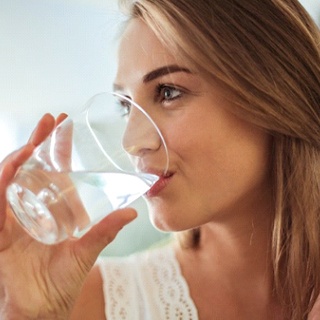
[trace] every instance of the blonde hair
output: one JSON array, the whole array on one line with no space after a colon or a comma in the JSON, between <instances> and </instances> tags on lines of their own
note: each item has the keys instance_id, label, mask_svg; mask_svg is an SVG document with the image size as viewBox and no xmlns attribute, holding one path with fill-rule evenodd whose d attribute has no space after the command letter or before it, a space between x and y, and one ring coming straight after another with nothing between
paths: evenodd
<instances>
[{"instance_id":1,"label":"blonde hair","mask_svg":"<svg viewBox=\"0 0 320 320\"><path fill-rule=\"evenodd\" d=\"M199 72L209 79L217 81L231 93L227 98L231 99L238 115L266 130L273 136L273 184L275 204L274 219L271 241L274 276L274 286L278 299L287 307L289 319L300 320L306 318L320 291L320 83L320 36L318 28L297 0L148 0L138 0L131 3L129 17L140 18L148 24L165 46ZM187 238L193 247L197 245L200 230L192 230Z\"/></svg>"}]
</instances>

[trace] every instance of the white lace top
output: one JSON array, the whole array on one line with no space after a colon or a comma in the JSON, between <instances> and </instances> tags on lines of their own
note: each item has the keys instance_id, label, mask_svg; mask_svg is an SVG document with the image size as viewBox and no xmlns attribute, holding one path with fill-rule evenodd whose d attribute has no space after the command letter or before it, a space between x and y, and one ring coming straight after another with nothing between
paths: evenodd
<instances>
[{"instance_id":1,"label":"white lace top","mask_svg":"<svg viewBox=\"0 0 320 320\"><path fill-rule=\"evenodd\" d=\"M103 287L106 304L106 308L105 312L107 320L197 320L198 317L196 308L189 294L188 286L181 273L180 267L173 250L172 246L167 246L162 248L148 251L137 254L124 258L105 258L100 260L99 263L103 281Z\"/></svg>"}]
</instances>

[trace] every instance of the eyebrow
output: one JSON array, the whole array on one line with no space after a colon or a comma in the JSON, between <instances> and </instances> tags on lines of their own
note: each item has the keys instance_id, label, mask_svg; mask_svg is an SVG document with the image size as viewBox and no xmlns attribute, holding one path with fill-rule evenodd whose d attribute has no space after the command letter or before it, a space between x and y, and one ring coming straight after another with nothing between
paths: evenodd
<instances>
[{"instance_id":1,"label":"eyebrow","mask_svg":"<svg viewBox=\"0 0 320 320\"><path fill-rule=\"evenodd\" d=\"M143 76L143 83L147 83L156 79L162 76L167 75L173 73L179 72L183 72L191 74L191 71L187 68L179 66L174 64L175 65L170 65L161 67L154 70L150 72ZM121 90L123 86L116 84L113 85L115 91L116 90Z\"/></svg>"},{"instance_id":2,"label":"eyebrow","mask_svg":"<svg viewBox=\"0 0 320 320\"><path fill-rule=\"evenodd\" d=\"M146 83L156 79L156 78L172 73L179 72L183 72L190 73L192 72L188 69L184 67L181 67L177 65L170 65L162 67L161 67L154 70L146 74L143 78L143 82Z\"/></svg>"}]
</instances>

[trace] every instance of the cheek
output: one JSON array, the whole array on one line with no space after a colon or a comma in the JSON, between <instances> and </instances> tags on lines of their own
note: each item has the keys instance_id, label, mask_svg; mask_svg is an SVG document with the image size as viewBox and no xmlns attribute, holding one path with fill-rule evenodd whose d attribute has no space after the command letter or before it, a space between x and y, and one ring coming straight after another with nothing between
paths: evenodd
<instances>
[{"instance_id":1,"label":"cheek","mask_svg":"<svg viewBox=\"0 0 320 320\"><path fill-rule=\"evenodd\" d=\"M245 206L249 205L255 197L264 192L265 188L269 188L271 138L265 133L248 124L228 115L218 116L211 116L207 112L207 116L183 117L174 121L172 126L167 126L166 131L169 150L171 154L170 165L177 173L175 182L171 185L170 194L157 203L153 203L154 214L152 218L158 227L163 230L177 230L186 229L198 226L211 220L216 216L237 211L240 205ZM260 205L258 199L254 206Z\"/></svg>"},{"instance_id":2,"label":"cheek","mask_svg":"<svg viewBox=\"0 0 320 320\"><path fill-rule=\"evenodd\" d=\"M226 141L225 146L221 145L212 156L211 176L209 173L207 180L209 186L211 181L211 192L215 207L221 209L230 209L234 210L241 205L247 206L256 201L255 197L259 197L263 194L269 193L270 189L271 173L270 175L271 161L270 151L271 149L271 138L258 130L252 130L243 134L239 133L232 141Z\"/></svg>"},{"instance_id":3,"label":"cheek","mask_svg":"<svg viewBox=\"0 0 320 320\"><path fill-rule=\"evenodd\" d=\"M207 129L203 130L203 126L208 126L208 124L204 124L204 122L196 116L191 113L190 115L184 115L175 119L171 123L169 119L165 129L167 144L172 153L177 154L182 157L189 155L197 154L201 150L208 148L208 144L207 140L210 140L211 130ZM211 123L209 128L213 127Z\"/></svg>"},{"instance_id":4,"label":"cheek","mask_svg":"<svg viewBox=\"0 0 320 320\"><path fill-rule=\"evenodd\" d=\"M181 155L183 157L183 168L186 170L190 192L196 193L202 204L202 209L212 215L212 210L216 211L225 210L235 206L246 199L250 199L258 190L264 194L265 188L269 188L270 172L270 162L271 138L266 134L259 130L244 126L238 127L233 126L224 131L221 129L211 133L206 133L200 131L191 138L189 143L180 144Z\"/></svg>"}]
</instances>

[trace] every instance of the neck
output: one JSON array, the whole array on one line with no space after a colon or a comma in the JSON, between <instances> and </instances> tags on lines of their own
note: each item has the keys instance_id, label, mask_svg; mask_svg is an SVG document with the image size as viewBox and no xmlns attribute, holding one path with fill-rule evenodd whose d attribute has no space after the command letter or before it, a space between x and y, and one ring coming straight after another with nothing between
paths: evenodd
<instances>
[{"instance_id":1,"label":"neck","mask_svg":"<svg viewBox=\"0 0 320 320\"><path fill-rule=\"evenodd\" d=\"M271 265L271 254L270 247L272 231L272 224L274 212L272 191L271 188L260 189L252 192L251 196L237 202L237 204L220 214L210 222L201 227L201 236L199 250L212 261L219 259L219 265L224 268L233 270L239 275L240 271L251 273L254 271L258 272L261 270L266 271L266 267Z\"/></svg>"},{"instance_id":2,"label":"neck","mask_svg":"<svg viewBox=\"0 0 320 320\"><path fill-rule=\"evenodd\" d=\"M191 291L196 297L196 292L203 290L209 295L209 299L221 298L228 305L237 305L242 311L241 306L245 306L245 310L250 307L254 307L257 312L267 313L269 318L274 318L275 313L281 315L281 307L274 295L273 284L273 276L271 254L271 233L273 214L272 201L260 201L252 206L239 206L229 214L219 215L224 219L218 218L206 224L201 226L200 240L198 248L192 249L176 249L177 255L180 262L183 274L191 285ZM194 272L194 266L197 266L197 272ZM202 304L201 299L196 303Z\"/></svg>"},{"instance_id":3,"label":"neck","mask_svg":"<svg viewBox=\"0 0 320 320\"><path fill-rule=\"evenodd\" d=\"M192 250L185 250L183 256L188 259L194 259L198 266L203 269L204 274L211 276L212 279L222 279L225 286L229 286L236 290L235 285L240 289L246 287L251 283L254 287L257 284L265 289L264 292L271 292L273 282L271 252L271 233L273 214L271 197L265 197L257 199L260 201L240 206L237 202L237 207L227 213L222 214L217 218L201 226L200 240L198 249Z\"/></svg>"},{"instance_id":4,"label":"neck","mask_svg":"<svg viewBox=\"0 0 320 320\"><path fill-rule=\"evenodd\" d=\"M202 256L218 266L225 272L235 273L235 277L239 277L240 273L247 273L252 276L253 273L266 272L270 265L271 261L270 243L271 231L271 223L268 217L269 212L264 215L258 214L250 219L245 219L242 221L241 217L235 219L234 223L225 224L221 223L211 222L201 227L201 235L199 248L199 252Z\"/></svg>"}]
</instances>

